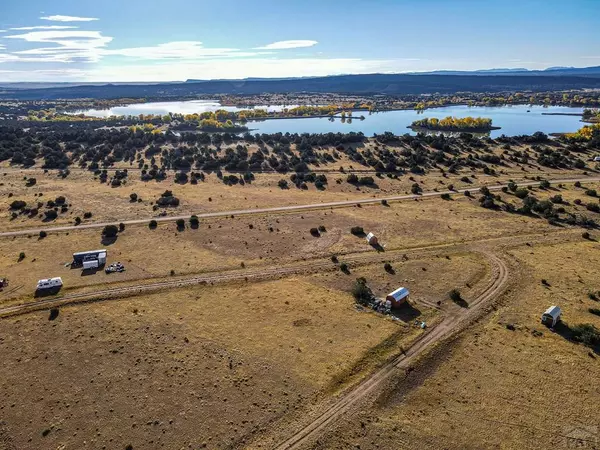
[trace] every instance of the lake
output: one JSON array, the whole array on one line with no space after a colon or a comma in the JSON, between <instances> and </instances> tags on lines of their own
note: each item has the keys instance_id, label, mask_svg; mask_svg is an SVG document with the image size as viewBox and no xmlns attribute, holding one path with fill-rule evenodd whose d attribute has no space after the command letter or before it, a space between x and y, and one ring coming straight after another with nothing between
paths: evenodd
<instances>
[{"instance_id":1,"label":"lake","mask_svg":"<svg viewBox=\"0 0 600 450\"><path fill-rule=\"evenodd\" d=\"M424 110L422 113L412 110L381 112L369 115L368 111L353 112L354 119L343 123L339 117L332 121L327 118L297 118L259 121L250 121L247 125L253 132L268 133L284 132L297 133L360 132L370 137L375 133L379 134L389 131L395 134L414 133L408 126L415 120L427 117L443 118L447 116L465 117L470 116L491 118L494 126L500 126L501 130L495 130L490 133L491 137L497 137L503 134L510 136L533 133L539 131L546 133L574 132L583 125L579 116L545 115L541 113L570 113L581 114L584 108L530 106L522 105L491 107L472 107L459 105ZM199 100L195 101L169 102L157 102L116 107L106 110L93 110L83 111L87 116L106 117L113 115L165 114L169 112L186 114L225 109L229 111L235 111L248 108L224 107L214 101ZM278 105L256 106L273 112L280 110L285 106ZM362 121L357 118L362 115L366 118ZM295 105L287 105L288 108Z\"/></svg>"},{"instance_id":2,"label":"lake","mask_svg":"<svg viewBox=\"0 0 600 450\"><path fill-rule=\"evenodd\" d=\"M170 112L172 113L187 114L199 113L221 109L229 111L238 111L251 108L241 108L230 106L223 106L219 103L215 101L205 100L194 100L192 101L156 102L144 103L113 107L108 109L92 109L73 112L73 114L83 113L89 116L105 118L113 115L117 116L124 115L128 115L137 116L141 114L157 114L164 115ZM289 105L285 106L281 105L257 106L255 108L265 109L269 111L280 111L284 108L291 108L298 105Z\"/></svg>"}]
</instances>

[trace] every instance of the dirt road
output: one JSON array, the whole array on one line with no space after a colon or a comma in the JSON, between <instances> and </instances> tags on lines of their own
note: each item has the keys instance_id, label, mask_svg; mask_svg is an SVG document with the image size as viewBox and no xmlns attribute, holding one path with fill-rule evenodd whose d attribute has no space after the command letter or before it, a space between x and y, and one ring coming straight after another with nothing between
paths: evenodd
<instances>
[{"instance_id":1,"label":"dirt road","mask_svg":"<svg viewBox=\"0 0 600 450\"><path fill-rule=\"evenodd\" d=\"M198 219L260 214L294 212L332 208L349 207L359 204L376 204L384 200L389 202L396 201L411 200L422 198L438 197L444 194L454 195L463 194L467 191L476 192L485 185L479 185L463 189L426 192L419 194L404 195L372 198L352 200L277 207L222 211L197 214ZM92 223L80 225L71 225L33 228L13 231L1 232L0 237L9 237L23 235L36 235L43 231L49 232L66 231L81 229L94 229L117 223L122 223L126 225L145 224L152 220L159 222L173 222L179 219L188 219L190 214L185 215L128 220L117 220L110 222ZM581 177L577 178L557 179L547 180L553 183L561 183L566 184L578 182L589 182L600 181L600 177ZM515 183L520 187L533 186L539 186L539 181ZM487 186L492 191L501 190L505 185L500 184Z\"/></svg>"},{"instance_id":2,"label":"dirt road","mask_svg":"<svg viewBox=\"0 0 600 450\"><path fill-rule=\"evenodd\" d=\"M388 363L352 390L331 404L316 417L292 433L290 437L275 447L279 450L297 449L307 445L321 433L327 426L364 399L386 380L396 373L397 369L406 369L419 356L436 343L446 338L452 333L458 331L464 326L483 308L504 291L509 279L509 272L506 263L498 257L490 253L485 253L493 267L491 281L484 291L475 299L470 302L469 307L463 314L450 314L441 323L424 335L402 354Z\"/></svg>"}]
</instances>

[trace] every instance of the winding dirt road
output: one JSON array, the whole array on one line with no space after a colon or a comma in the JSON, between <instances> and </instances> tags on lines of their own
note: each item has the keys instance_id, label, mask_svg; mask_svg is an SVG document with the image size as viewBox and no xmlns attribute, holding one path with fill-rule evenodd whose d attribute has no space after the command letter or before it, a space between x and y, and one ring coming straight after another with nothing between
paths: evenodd
<instances>
[{"instance_id":1,"label":"winding dirt road","mask_svg":"<svg viewBox=\"0 0 600 450\"><path fill-rule=\"evenodd\" d=\"M418 194L381 197L300 205L296 205L277 207L222 211L196 214L199 219L234 216L303 211L354 206L358 204L376 204L384 200L389 202L425 198L438 197L444 194L454 195L463 194L467 191L475 192L485 185L481 185L457 190L434 191ZM13 231L0 232L0 237L9 237L23 235L38 235L40 231L51 232L101 228L118 223L122 223L126 225L145 224L152 220L159 222L173 222L180 219L188 219L190 214L183 215L126 220L115 220L111 222L102 222L79 225L71 225L33 228ZM600 177L582 177L578 178L552 179L549 182L568 184L578 182L591 182L600 181ZM538 181L516 183L519 187L538 186ZM489 190L494 191L501 190L506 184L487 186Z\"/></svg>"},{"instance_id":2,"label":"winding dirt road","mask_svg":"<svg viewBox=\"0 0 600 450\"><path fill-rule=\"evenodd\" d=\"M279 450L286 450L297 449L307 445L321 433L327 426L349 410L359 402L364 399L386 380L396 373L397 369L407 369L413 361L436 343L441 341L462 328L484 307L503 292L509 280L509 273L507 265L502 259L490 253L484 253L492 266L492 278L485 290L475 299L471 301L468 309L463 313L456 313L446 316L441 323L422 336L405 352L388 363L352 390L331 404L317 416L297 430L287 439L275 447Z\"/></svg>"}]
</instances>

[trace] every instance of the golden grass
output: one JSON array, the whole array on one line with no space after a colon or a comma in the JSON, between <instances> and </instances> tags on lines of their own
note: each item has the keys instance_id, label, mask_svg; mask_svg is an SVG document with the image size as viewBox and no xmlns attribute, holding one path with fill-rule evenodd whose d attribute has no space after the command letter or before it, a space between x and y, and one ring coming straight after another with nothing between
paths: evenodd
<instances>
[{"instance_id":1,"label":"golden grass","mask_svg":"<svg viewBox=\"0 0 600 450\"><path fill-rule=\"evenodd\" d=\"M352 277L339 273L261 282L179 289L126 299L61 308L58 318L50 322L46 311L0 320L0 351L3 356L0 412L5 422L5 434L19 448L67 447L80 449L85 443L96 448L168 446L176 449L184 446L218 448L241 443L259 429L331 387L332 381L354 382L397 349L380 344L391 338L395 345L404 345L422 330L370 312L356 312L348 287ZM360 269L372 280L376 289L386 285L378 279L409 279L416 296L437 296L431 285L433 269L460 272L464 280L477 277L482 265L474 255L405 262L395 277L385 273L380 265ZM437 318L434 311L421 307L421 316L431 323ZM432 270L425 277L417 277L425 265ZM445 292L451 285L438 284L435 288Z\"/></svg>"},{"instance_id":2,"label":"golden grass","mask_svg":"<svg viewBox=\"0 0 600 450\"><path fill-rule=\"evenodd\" d=\"M368 426L361 430L358 424L353 422L344 427L344 431L331 436L325 444L329 448L343 448L343 443L362 444L377 442L380 449L419 445L434 448L503 448L507 449L567 447L576 443L566 439L574 429L592 430L591 439L597 439L597 408L600 396L594 382L600 375L599 356L581 344L576 344L540 325L540 315L549 306L557 303L563 310L563 318L568 324L591 323L600 329L600 319L586 310L598 304L588 298L587 292L600 290L596 268L600 263L598 243L582 242L547 246L537 245L517 249L510 252L524 266L519 282L504 299L501 307L486 320L463 336L445 359L438 351L439 368L423 380L423 384L405 397L388 393L377 409L372 409L356 420L369 420ZM514 332L507 328L509 324L515 327ZM398 389L402 390L403 382L398 382ZM541 283L546 278L549 287Z\"/></svg>"}]
</instances>

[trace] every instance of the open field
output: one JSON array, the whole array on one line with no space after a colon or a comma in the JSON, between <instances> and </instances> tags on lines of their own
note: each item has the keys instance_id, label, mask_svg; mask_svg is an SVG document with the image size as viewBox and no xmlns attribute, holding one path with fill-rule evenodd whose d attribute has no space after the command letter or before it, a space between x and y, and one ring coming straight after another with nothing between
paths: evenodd
<instances>
[{"instance_id":1,"label":"open field","mask_svg":"<svg viewBox=\"0 0 600 450\"><path fill-rule=\"evenodd\" d=\"M397 378L375 402L373 406L331 429L327 437L316 448L391 448L420 446L426 448L572 448L576 445L583 448L598 448L598 418L596 413L600 392L594 382L600 374L599 357L592 350L568 340L558 326L555 334L539 323L540 314L551 304L559 304L563 309L565 322L570 326L581 323L590 323L600 328L600 319L587 311L598 304L587 295L600 289L595 268L600 262L598 256L599 244L593 241L515 248L508 253L520 263L521 271L516 282L502 299L500 307L477 326L445 347L440 347L411 373L399 373Z\"/></svg>"},{"instance_id":2,"label":"open field","mask_svg":"<svg viewBox=\"0 0 600 450\"><path fill-rule=\"evenodd\" d=\"M51 232L43 239L33 236L17 236L0 239L0 259L3 276L11 280L11 289L0 294L0 302L32 299L32 291L38 279L54 276L61 276L65 283L64 294L102 288L109 283L129 283L236 269L265 267L329 257L336 254L343 263L344 256L376 251L362 238L352 235L349 230L356 225L375 233L387 252L439 244L460 243L533 233L554 232L562 228L550 225L543 219L482 208L477 200L460 195L450 202L438 198L392 203L388 207L379 204L337 209L240 217L227 217L202 220L197 230L186 224L185 230L179 231L174 223L161 223L154 231L142 224L128 226L114 241L102 239L101 230L77 229L66 232ZM126 265L126 272L107 275L102 271L87 273L67 266L74 252L107 247L109 263L119 261ZM536 189L529 191L541 199L560 193L568 204L563 207L578 213L595 214L573 203L575 198L585 197L584 189L569 185L564 188ZM311 236L310 229L324 226L326 230L318 237ZM521 202L514 195L501 193L506 202ZM26 255L20 260L21 251ZM590 183L586 187L598 186Z\"/></svg>"},{"instance_id":3,"label":"open field","mask_svg":"<svg viewBox=\"0 0 600 450\"><path fill-rule=\"evenodd\" d=\"M368 165L360 167L344 156L326 170L328 182L324 191L315 187L280 189L277 182L290 174L256 173L254 182L228 187L212 172L199 184L175 183L172 172L166 180L143 182L133 169L124 185L113 187L94 178L93 173L74 169L65 179L39 169L1 169L0 233L48 227L47 237L30 234L0 236L0 276L10 281L0 296L0 346L3 363L0 374L0 449L31 448L278 448L464 448L520 448L556 445L568 426L592 428L600 393L589 381L598 375L598 354L569 340L568 327L553 333L539 325L539 316L550 304L560 304L567 326L588 322L600 328L600 319L588 311L600 295L594 269L598 267L599 177L595 170L549 169L536 163L492 165L496 175L485 174L479 168L377 177ZM152 230L146 221L163 211L152 204L168 189L180 199L180 206L166 209L169 216L314 204L310 209L202 217L198 227L165 221ZM358 277L363 277L378 298L403 285L411 290L410 302L387 316L357 306L351 292ZM109 263L121 261L127 269L124 273L84 272L69 266L73 252L106 247ZM65 196L68 210L47 222L8 210L15 199L31 205ZM49 321L49 303L38 303L32 292L38 279L60 275L65 284L55 301L64 301ZM93 213L81 225L141 219L141 223L129 224L114 238L103 238L100 228L51 229L72 223L86 212ZM364 171L376 181L376 188L349 184L337 165ZM430 195L381 203L381 197L411 194L415 185ZM437 193L451 188L473 190L442 198ZM382 246L369 246L364 236L372 231ZM352 201L334 208L318 206L319 202ZM509 180L531 183L525 187L508 186ZM452 288L460 292L460 301L448 298ZM369 197L377 200L369 205L355 203ZM26 186L25 176L37 178L34 185ZM499 186L490 194L479 187ZM143 201L129 201L133 192Z\"/></svg>"},{"instance_id":4,"label":"open field","mask_svg":"<svg viewBox=\"0 0 600 450\"><path fill-rule=\"evenodd\" d=\"M230 448L302 403L361 377L423 331L412 326L412 318L396 322L374 313L357 312L347 288L347 275L336 273L256 283L174 290L122 301L61 308L60 317L50 322L46 311L0 321L0 347L5 360L0 378L3 399L0 414L6 424L3 432L17 448L81 448L86 445L95 448L120 448L130 443L136 448L187 447ZM386 274L381 266L365 266L353 275L387 279L373 286L380 293L407 279L417 292L413 317L435 323L437 312L420 304L420 300L444 300L445 293L454 285L472 282L475 289L486 268L478 256L459 256L407 261L398 267L396 275ZM380 346L387 339L394 345ZM31 409L32 403L45 406ZM449 274L460 273L458 280Z\"/></svg>"},{"instance_id":5,"label":"open field","mask_svg":"<svg viewBox=\"0 0 600 450\"><path fill-rule=\"evenodd\" d=\"M255 208L277 207L352 200L410 194L412 185L416 183L423 191L446 191L451 186L456 189L468 189L474 186L495 185L509 181L526 181L557 178L582 178L598 176L593 164L587 170L554 168L541 165L534 160L523 163L501 158L501 163L488 165L496 173L488 174L472 166L453 173L440 166L431 169L422 174L407 173L396 178L382 174L378 177L373 167L349 159L348 155L326 146L322 154L338 153L338 159L330 164L309 165L310 169L326 175L327 183L323 189L317 189L313 183L306 183L306 189L296 188L289 174L255 172L253 181L244 185L225 186L213 170L205 173L205 180L196 184L175 182L176 171L167 172L167 178L161 181L141 181L141 172L134 166L118 161L113 168L128 169L129 173L123 184L117 187L111 186L110 177L104 183L91 171L73 168L66 178L58 177L56 171L44 171L38 167L26 169L9 167L5 162L1 172L0 218L3 231L61 225L73 225L78 216L83 224L98 222L113 222L158 217L161 212L169 216L176 216ZM65 197L68 209L53 220L46 220L43 216L48 201L53 201L60 196ZM370 140L356 147L363 154L372 154L381 151L402 151L404 147L384 146ZM156 202L167 189L180 199L179 207L158 208ZM27 208L37 208L37 214L19 214L14 217L9 205L16 200L27 202ZM348 173L356 172L360 176L371 176L374 180L373 186L359 186L347 182ZM496 144L484 152L482 157L504 157L505 150ZM530 145L512 146L514 152L531 152ZM287 180L291 189L282 189L278 186L279 180ZM28 187L26 178L35 178L36 184ZM258 149L252 143L247 151L250 155ZM136 194L138 200L132 202L129 194ZM217 154L224 155L225 149L215 150ZM84 213L92 213L87 219Z\"/></svg>"}]
</instances>

